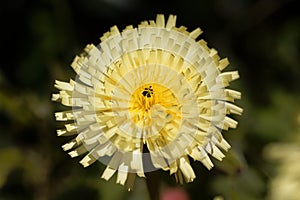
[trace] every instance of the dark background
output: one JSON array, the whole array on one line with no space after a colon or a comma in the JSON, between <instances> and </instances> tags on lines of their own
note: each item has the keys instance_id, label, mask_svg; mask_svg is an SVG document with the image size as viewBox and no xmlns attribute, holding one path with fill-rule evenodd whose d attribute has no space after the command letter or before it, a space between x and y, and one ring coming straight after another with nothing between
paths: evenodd
<instances>
[{"instance_id":1,"label":"dark background","mask_svg":"<svg viewBox=\"0 0 300 200\"><path fill-rule=\"evenodd\" d=\"M68 140L56 137L55 130L63 125L54 120L54 112L65 108L51 101L51 93L56 92L53 86L55 79L67 81L76 76L69 66L75 55L81 53L86 44L93 43L98 45L100 36L116 24L120 30L131 24L137 26L140 21L154 19L157 13L177 15L177 26L184 25L190 30L200 27L204 32L200 37L206 40L209 46L218 49L220 57L228 57L231 63L227 70L239 70L241 78L232 84L231 88L241 91L244 96L236 103L245 109L242 117L235 117L240 123L237 129L224 132L224 136L233 146L222 163L214 160L216 167L209 172L199 163L193 163L197 178L193 183L182 186L192 199L212 199L219 194L226 199L258 200L266 198L270 193L270 184L277 172L278 163L270 161L264 147L273 142L291 142L297 133L297 117L300 113L300 64L299 60L300 26L299 7L295 6L297 0L230 0L198 1L186 0L182 1L130 0L15 0L1 2L0 11L1 32L0 43L1 47L0 70L0 199L149 199L144 179L137 180L135 191L128 193L124 187L115 184L115 178L108 182L99 179L105 167L101 163L97 163L87 169L83 169L76 159L72 159L59 147ZM168 172L158 172L164 188L177 186L174 177L169 177Z\"/></svg>"}]
</instances>

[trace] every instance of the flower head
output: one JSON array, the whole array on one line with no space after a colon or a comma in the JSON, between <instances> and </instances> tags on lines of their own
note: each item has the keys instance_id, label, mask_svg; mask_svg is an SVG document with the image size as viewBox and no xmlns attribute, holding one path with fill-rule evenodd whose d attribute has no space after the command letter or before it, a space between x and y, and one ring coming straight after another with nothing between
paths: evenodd
<instances>
[{"instance_id":1,"label":"flower head","mask_svg":"<svg viewBox=\"0 0 300 200\"><path fill-rule=\"evenodd\" d=\"M144 173L158 169L169 170L171 174L175 174L176 180L180 183L193 181L195 177L194 171L190 165L188 156L203 163L209 170L213 165L208 154L220 160L225 156L220 150L227 151L230 147L221 134L222 129L234 128L238 125L236 121L227 116L227 114L242 114L242 109L232 103L241 97L241 93L230 89L225 89L231 82L239 77L237 71L220 73L229 63L227 58L220 59L215 49L208 48L205 41L195 39L203 32L198 28L189 33L185 26L175 27L176 16L170 15L166 23L163 15L158 15L156 20L144 21L136 28L128 25L121 33L115 25L101 37L101 42L98 46L87 45L83 54L75 58L71 66L77 74L77 81L64 82L56 81L55 86L61 91L57 94L53 94L53 100L74 108L70 111L56 112L56 119L60 121L72 121L65 125L65 129L57 130L58 136L75 135L73 140L62 146L73 157L83 154L87 155L79 162L86 167L98 160L108 166L101 177L107 180L118 170L117 183L124 184L127 179L128 188L132 188L135 176L144 176Z\"/></svg>"},{"instance_id":2,"label":"flower head","mask_svg":"<svg viewBox=\"0 0 300 200\"><path fill-rule=\"evenodd\" d=\"M300 187L300 160L299 162L300 154L300 115L299 113L297 118L298 126L296 131L292 138L291 137L292 141L276 143L272 143L267 145L264 150L264 155L267 160L277 162L271 164L277 164L276 173L274 177L270 181L269 185L269 189L267 199L272 200L291 199L299 199L300 193L299 189Z\"/></svg>"}]
</instances>

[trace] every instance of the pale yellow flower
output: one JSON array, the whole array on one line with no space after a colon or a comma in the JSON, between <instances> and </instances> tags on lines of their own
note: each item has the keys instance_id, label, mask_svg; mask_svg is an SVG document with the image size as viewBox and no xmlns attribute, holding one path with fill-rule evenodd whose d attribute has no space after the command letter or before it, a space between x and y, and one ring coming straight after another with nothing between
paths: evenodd
<instances>
[{"instance_id":1,"label":"pale yellow flower","mask_svg":"<svg viewBox=\"0 0 300 200\"><path fill-rule=\"evenodd\" d=\"M202 31L198 28L189 33L185 26L175 27L176 16L170 15L166 23L163 15L158 15L156 20L144 21L136 28L128 25L121 33L115 25L101 37L101 42L98 46L88 45L82 55L75 58L71 66L78 75L76 81L64 82L56 81L55 87L61 91L57 94L53 94L53 101L60 101L64 105L74 107L71 111L59 112L55 114L58 121L72 121L65 125L65 129L58 130L58 135L77 135L74 139L62 147L73 157L88 153L80 162L85 167L99 160L108 166L101 177L107 180L117 171L117 183L123 184L127 181L129 189L131 189L136 175L143 177L144 173L158 169L170 170L170 174L175 174L176 180L181 183L193 181L195 177L194 171L190 165L188 156L203 163L210 170L213 166L209 154L221 161L224 156L221 150L227 151L231 146L222 138L221 129L236 128L237 122L226 115L229 114L242 114L242 109L232 103L236 99L240 99L242 93L226 88L232 80L239 78L238 71L220 73L229 63L227 58L220 59L215 49L210 49L204 40L195 41Z\"/></svg>"},{"instance_id":2,"label":"pale yellow flower","mask_svg":"<svg viewBox=\"0 0 300 200\"><path fill-rule=\"evenodd\" d=\"M266 199L273 200L280 200L284 199L293 200L298 200L300 196L300 189L299 191L300 185L300 113L298 119L299 126L298 131L294 136L293 141L289 142L276 143L267 145L264 152L266 157L276 162L278 169L276 174L271 180L269 186L269 191Z\"/></svg>"}]
</instances>

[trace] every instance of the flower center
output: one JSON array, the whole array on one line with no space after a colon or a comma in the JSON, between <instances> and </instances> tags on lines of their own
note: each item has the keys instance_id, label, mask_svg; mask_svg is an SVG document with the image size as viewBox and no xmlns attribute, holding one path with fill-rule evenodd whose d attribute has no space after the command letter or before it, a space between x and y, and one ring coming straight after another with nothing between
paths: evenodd
<instances>
[{"instance_id":1,"label":"flower center","mask_svg":"<svg viewBox=\"0 0 300 200\"><path fill-rule=\"evenodd\" d=\"M152 83L144 85L134 91L131 97L129 104L129 111L132 121L140 127L145 127L153 125L156 126L164 126L168 122L174 119L181 118L181 108L179 103L177 99L170 89L158 84Z\"/></svg>"}]
</instances>

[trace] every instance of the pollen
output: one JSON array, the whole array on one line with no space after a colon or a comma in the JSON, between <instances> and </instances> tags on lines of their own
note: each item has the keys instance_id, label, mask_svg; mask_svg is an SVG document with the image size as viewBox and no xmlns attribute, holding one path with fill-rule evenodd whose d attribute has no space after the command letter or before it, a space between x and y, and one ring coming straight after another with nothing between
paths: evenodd
<instances>
[{"instance_id":1,"label":"pollen","mask_svg":"<svg viewBox=\"0 0 300 200\"><path fill-rule=\"evenodd\" d=\"M150 83L140 87L134 91L130 99L129 108L129 112L132 120L135 124L141 128L145 128L150 126L154 126L158 127L158 126L173 122L176 124L180 120L182 116L181 111L181 107L179 101L171 90L162 85L154 83Z\"/></svg>"}]
</instances>

